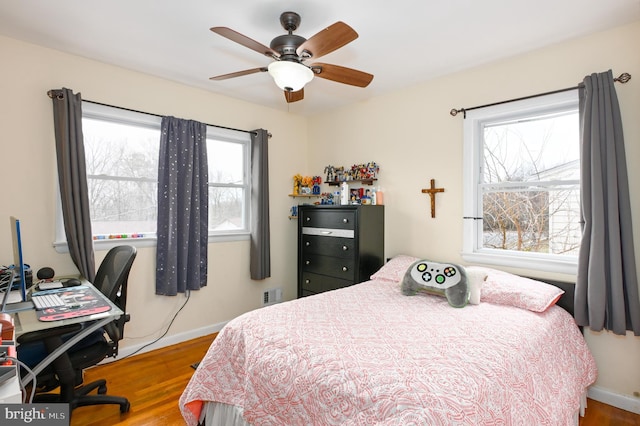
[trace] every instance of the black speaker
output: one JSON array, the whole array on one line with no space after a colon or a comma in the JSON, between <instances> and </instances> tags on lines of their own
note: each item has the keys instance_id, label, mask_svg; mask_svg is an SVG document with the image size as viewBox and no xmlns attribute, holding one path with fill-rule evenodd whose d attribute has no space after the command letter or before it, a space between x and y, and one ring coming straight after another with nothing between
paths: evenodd
<instances>
[{"instance_id":1,"label":"black speaker","mask_svg":"<svg viewBox=\"0 0 640 426\"><path fill-rule=\"evenodd\" d=\"M51 279L55 276L55 272L52 268L48 267L43 267L37 271L37 278L40 280L46 280Z\"/></svg>"}]
</instances>

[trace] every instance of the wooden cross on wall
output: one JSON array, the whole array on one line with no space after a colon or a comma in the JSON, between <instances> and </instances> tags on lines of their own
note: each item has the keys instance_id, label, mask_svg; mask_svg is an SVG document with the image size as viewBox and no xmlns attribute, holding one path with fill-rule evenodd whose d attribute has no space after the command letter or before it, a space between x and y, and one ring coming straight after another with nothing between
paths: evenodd
<instances>
[{"instance_id":1,"label":"wooden cross on wall","mask_svg":"<svg viewBox=\"0 0 640 426\"><path fill-rule=\"evenodd\" d=\"M435 179L431 179L430 182L430 188L426 189L422 189L422 193L428 193L430 197L431 205L431 217L435 219L435 197L436 193L445 192L444 188L435 188Z\"/></svg>"}]
</instances>

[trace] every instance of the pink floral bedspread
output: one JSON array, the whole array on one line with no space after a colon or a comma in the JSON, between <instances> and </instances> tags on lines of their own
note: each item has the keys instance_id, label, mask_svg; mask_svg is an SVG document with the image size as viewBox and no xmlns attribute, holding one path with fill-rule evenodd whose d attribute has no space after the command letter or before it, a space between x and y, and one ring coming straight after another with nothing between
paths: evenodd
<instances>
[{"instance_id":1,"label":"pink floral bedspread","mask_svg":"<svg viewBox=\"0 0 640 426\"><path fill-rule=\"evenodd\" d=\"M566 425L574 423L581 398L587 387L596 380L596 364L570 314L555 306L540 314L513 307L483 303L458 309L450 307L444 298L428 295L402 296L397 283L370 281L354 286L252 311L229 322L218 335L180 398L182 414L189 425L196 425L204 401L216 401L242 407L246 421L254 425Z\"/></svg>"}]
</instances>

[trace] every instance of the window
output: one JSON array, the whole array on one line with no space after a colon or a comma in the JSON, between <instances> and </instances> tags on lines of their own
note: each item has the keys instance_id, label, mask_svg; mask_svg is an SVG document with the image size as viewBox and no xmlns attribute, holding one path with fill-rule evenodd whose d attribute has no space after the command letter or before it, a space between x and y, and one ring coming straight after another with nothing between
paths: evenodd
<instances>
[{"instance_id":1,"label":"window","mask_svg":"<svg viewBox=\"0 0 640 426\"><path fill-rule=\"evenodd\" d=\"M157 213L157 193L158 159L161 117L83 101L83 131L92 231L97 245L124 238L139 243L155 244ZM207 126L207 151L209 171L209 241L222 238L233 239L246 236L249 231L249 170L249 153L250 135L244 132ZM58 245L66 245L60 210L57 233Z\"/></svg>"},{"instance_id":2,"label":"window","mask_svg":"<svg viewBox=\"0 0 640 426\"><path fill-rule=\"evenodd\" d=\"M247 234L249 230L249 209L250 203L249 172L250 168L249 157L250 136L248 133L208 127L207 132L207 144L209 191L209 235Z\"/></svg>"},{"instance_id":3,"label":"window","mask_svg":"<svg viewBox=\"0 0 640 426\"><path fill-rule=\"evenodd\" d=\"M468 111L464 126L464 227L463 257L466 261L566 273L575 273L581 234L580 209L579 121L577 90Z\"/></svg>"},{"instance_id":4,"label":"window","mask_svg":"<svg viewBox=\"0 0 640 426\"><path fill-rule=\"evenodd\" d=\"M85 102L83 106L83 130L87 178L92 229L95 238L108 239L116 236L155 237L157 213L157 188L160 118L101 106Z\"/></svg>"}]
</instances>

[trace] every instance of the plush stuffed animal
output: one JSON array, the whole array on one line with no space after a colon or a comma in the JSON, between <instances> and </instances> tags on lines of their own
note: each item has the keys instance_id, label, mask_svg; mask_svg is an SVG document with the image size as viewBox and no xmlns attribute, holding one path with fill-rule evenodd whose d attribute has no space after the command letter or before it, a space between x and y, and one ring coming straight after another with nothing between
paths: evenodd
<instances>
[{"instance_id":1,"label":"plush stuffed animal","mask_svg":"<svg viewBox=\"0 0 640 426\"><path fill-rule=\"evenodd\" d=\"M446 297L451 306L459 308L466 306L469 300L470 292L465 270L461 265L439 263L428 260L418 260L412 264L406 272L403 279L401 287L403 295L414 295L418 292L421 291Z\"/></svg>"}]
</instances>

